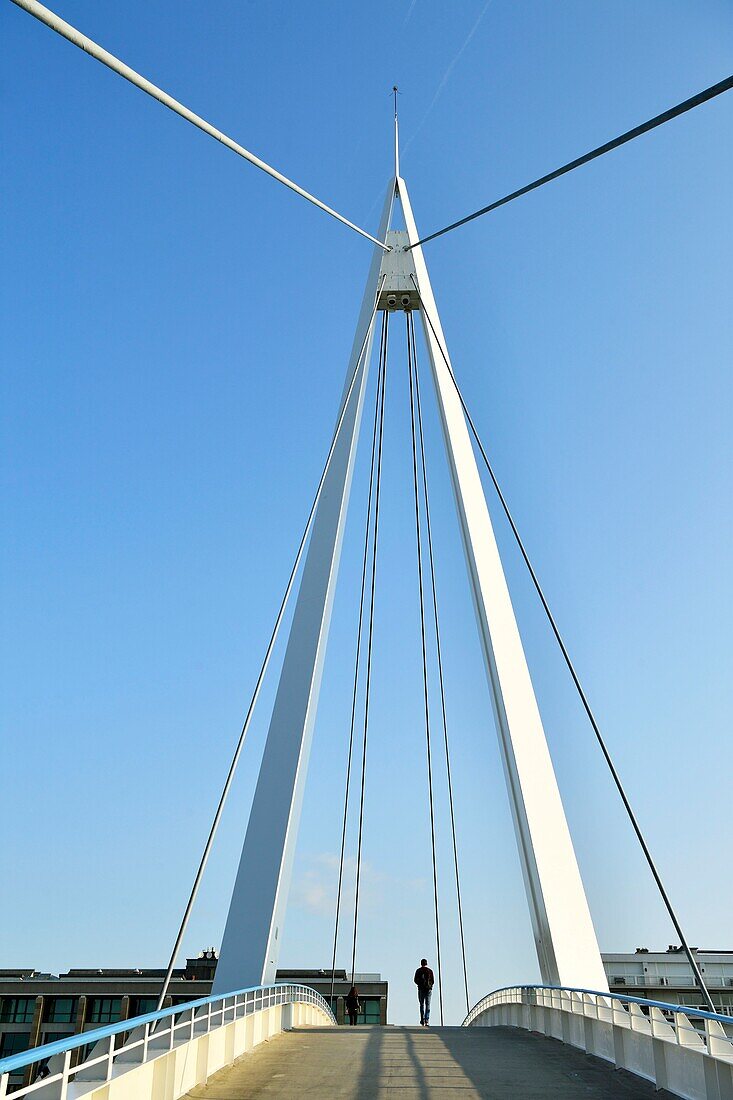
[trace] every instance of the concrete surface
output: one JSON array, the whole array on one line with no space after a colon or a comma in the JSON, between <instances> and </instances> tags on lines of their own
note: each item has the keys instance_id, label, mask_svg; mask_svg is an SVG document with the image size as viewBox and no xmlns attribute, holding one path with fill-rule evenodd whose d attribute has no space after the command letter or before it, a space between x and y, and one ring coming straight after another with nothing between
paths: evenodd
<instances>
[{"instance_id":1,"label":"concrete surface","mask_svg":"<svg viewBox=\"0 0 733 1100\"><path fill-rule=\"evenodd\" d=\"M601 1100L649 1100L671 1094L655 1091L652 1084L552 1039L511 1028L434 1028L388 1027L300 1028L274 1037L187 1094L191 1100L250 1100L254 1098L311 1098L315 1100L414 1100L490 1098L494 1100L533 1100L543 1098Z\"/></svg>"}]
</instances>

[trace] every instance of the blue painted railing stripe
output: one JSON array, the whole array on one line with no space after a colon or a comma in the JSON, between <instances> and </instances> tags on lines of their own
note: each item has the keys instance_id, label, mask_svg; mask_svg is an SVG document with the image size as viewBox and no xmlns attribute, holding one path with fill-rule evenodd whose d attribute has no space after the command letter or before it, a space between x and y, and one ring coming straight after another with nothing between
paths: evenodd
<instances>
[{"instance_id":1,"label":"blue painted railing stripe","mask_svg":"<svg viewBox=\"0 0 733 1100\"><path fill-rule=\"evenodd\" d=\"M642 1006L655 1007L676 1013L682 1013L688 1016L714 1020L733 1026L733 1017L679 1004L675 1004L633 997L615 992L603 991L573 987L560 987L548 985L515 985L496 989L478 1001L465 1018L462 1027L470 1016L485 1002L497 994L514 990L545 990L559 992L577 993L610 998L627 1003L634 1003Z\"/></svg>"},{"instance_id":2,"label":"blue painted railing stripe","mask_svg":"<svg viewBox=\"0 0 733 1100\"><path fill-rule=\"evenodd\" d=\"M163 1019L212 1003L251 993L265 993L284 988L291 988L296 991L302 990L322 1000L315 990L310 987L285 982L261 987L250 987L222 995L209 996L122 1021L90 1031L82 1032L43 1046L31 1048L24 1052L0 1060L0 1075L15 1071L33 1063L43 1061L58 1054L89 1044L94 1044L105 1038L124 1032L131 1031L148 1023ZM331 1008L324 1002L329 1012Z\"/></svg>"}]
</instances>

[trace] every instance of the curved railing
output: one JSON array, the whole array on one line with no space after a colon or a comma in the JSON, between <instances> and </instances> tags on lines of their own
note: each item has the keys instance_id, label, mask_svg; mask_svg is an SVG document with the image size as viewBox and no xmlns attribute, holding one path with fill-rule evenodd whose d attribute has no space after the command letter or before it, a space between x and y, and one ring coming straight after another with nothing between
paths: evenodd
<instances>
[{"instance_id":1,"label":"curved railing","mask_svg":"<svg viewBox=\"0 0 733 1100\"><path fill-rule=\"evenodd\" d=\"M541 986L513 986L496 990L477 1003L463 1021L463 1026L515 1026L553 1037L643 1077L687 1100L720 1100L733 1095L733 1017L679 1005L581 988Z\"/></svg>"},{"instance_id":2,"label":"curved railing","mask_svg":"<svg viewBox=\"0 0 733 1100\"><path fill-rule=\"evenodd\" d=\"M71 1036L0 1060L0 1100L8 1096L11 1076L34 1066L31 1082L11 1092L14 1100L33 1094L40 1100L68 1100L106 1088L110 1100L115 1094L113 1087L123 1074L137 1070L162 1057L169 1057L171 1073L157 1074L158 1079L173 1080L175 1086L164 1094L169 1097L181 1096L264 1039L288 1027L318 1022L336 1025L336 1020L326 1001L311 987L286 983L246 989L227 994L203 998ZM155 1074L147 1074L148 1080L118 1092L156 1100ZM202 1046L193 1058L185 1056L177 1066L175 1054L192 1042ZM87 1048L77 1065L72 1065L74 1051Z\"/></svg>"}]
</instances>

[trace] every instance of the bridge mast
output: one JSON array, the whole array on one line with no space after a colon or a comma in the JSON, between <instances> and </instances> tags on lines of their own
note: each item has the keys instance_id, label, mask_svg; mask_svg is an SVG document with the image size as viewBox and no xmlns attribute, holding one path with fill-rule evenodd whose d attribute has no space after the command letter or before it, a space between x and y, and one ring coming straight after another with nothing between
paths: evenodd
<instances>
[{"instance_id":1,"label":"bridge mast","mask_svg":"<svg viewBox=\"0 0 733 1100\"><path fill-rule=\"evenodd\" d=\"M372 330L383 246L375 246L348 369L344 397L348 402L314 520L264 752L226 924L213 987L213 994L273 982L275 977L318 700L367 379ZM384 241L389 226L396 185L392 179L386 197L379 230L379 241ZM358 373L349 397L348 391L354 372Z\"/></svg>"},{"instance_id":2,"label":"bridge mast","mask_svg":"<svg viewBox=\"0 0 733 1100\"><path fill-rule=\"evenodd\" d=\"M403 211L411 249L403 254L406 272L420 292L422 322L437 396L444 439L498 735L542 979L547 984L606 990L607 982L551 759L461 403L451 377L450 363L404 179L398 178L397 191Z\"/></svg>"},{"instance_id":3,"label":"bridge mast","mask_svg":"<svg viewBox=\"0 0 733 1100\"><path fill-rule=\"evenodd\" d=\"M377 300L380 308L420 308L431 366L508 791L542 979L547 984L603 989L608 987L595 934L464 415L452 378L448 355L404 179L398 176L389 183L378 235L392 250L375 248L347 377L358 372L315 519L224 935L213 990L214 994L274 981L296 842L365 390L371 337L366 338ZM401 200L407 233L388 232L395 195Z\"/></svg>"}]
</instances>

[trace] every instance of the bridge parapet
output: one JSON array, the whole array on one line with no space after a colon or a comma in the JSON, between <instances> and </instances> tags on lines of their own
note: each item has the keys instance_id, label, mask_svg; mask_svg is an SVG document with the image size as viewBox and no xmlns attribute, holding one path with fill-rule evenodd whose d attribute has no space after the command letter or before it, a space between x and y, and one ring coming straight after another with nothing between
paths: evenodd
<instances>
[{"instance_id":1,"label":"bridge parapet","mask_svg":"<svg viewBox=\"0 0 733 1100\"><path fill-rule=\"evenodd\" d=\"M13 1100L33 1095L35 1100L148 1100L176 1100L264 1040L292 1027L313 1024L336 1026L336 1020L326 1001L311 987L292 984L276 984L200 999L80 1034L0 1060L0 1100L10 1095L11 1076L33 1064L38 1066L34 1082L12 1092ZM76 1050L83 1052L78 1064L72 1065Z\"/></svg>"},{"instance_id":2,"label":"bridge parapet","mask_svg":"<svg viewBox=\"0 0 733 1100\"><path fill-rule=\"evenodd\" d=\"M537 986L516 986L496 990L477 1003L463 1022L463 1026L511 1026L537 1032L559 1040L634 1073L687 1100L733 1100L733 1017L692 1009L683 1010L677 1005L584 989Z\"/></svg>"}]
</instances>

